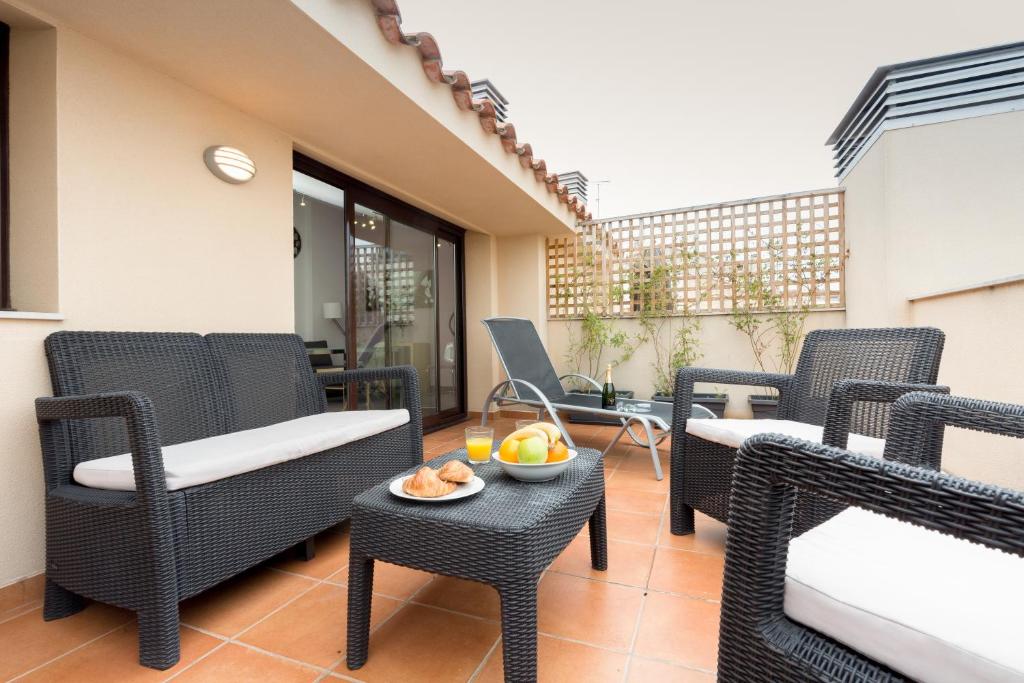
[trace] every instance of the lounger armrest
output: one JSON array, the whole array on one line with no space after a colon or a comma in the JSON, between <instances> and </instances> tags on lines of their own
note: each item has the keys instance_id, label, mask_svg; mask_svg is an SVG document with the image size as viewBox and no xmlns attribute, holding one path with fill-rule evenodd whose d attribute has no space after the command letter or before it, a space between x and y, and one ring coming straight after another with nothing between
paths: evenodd
<instances>
[{"instance_id":1,"label":"lounger armrest","mask_svg":"<svg viewBox=\"0 0 1024 683\"><path fill-rule=\"evenodd\" d=\"M690 367L684 367L679 370L676 376L674 395L673 425L685 431L685 423L690 413L694 383L699 382L770 387L778 390L781 396L791 385L792 375L773 373Z\"/></svg>"},{"instance_id":2,"label":"lounger armrest","mask_svg":"<svg viewBox=\"0 0 1024 683\"><path fill-rule=\"evenodd\" d=\"M854 379L844 379L835 383L829 397L823 433L823 443L846 449L855 405L859 402L882 403L894 403L904 395L914 392L926 392L940 394L949 394L949 388L941 385L890 382ZM940 449L923 458L910 460L904 457L896 457L890 458L908 463L938 469L941 455L941 444ZM890 441L887 434L887 445L886 452L888 458Z\"/></svg>"},{"instance_id":3,"label":"lounger armrest","mask_svg":"<svg viewBox=\"0 0 1024 683\"><path fill-rule=\"evenodd\" d=\"M411 430L410 457L410 466L422 463L423 450L422 439L423 435L421 397L417 370L411 365L374 368L363 368L327 373L319 373L317 377L322 387L353 383L364 383L394 380L400 380L404 388L406 407L409 412Z\"/></svg>"},{"instance_id":4,"label":"lounger armrest","mask_svg":"<svg viewBox=\"0 0 1024 683\"><path fill-rule=\"evenodd\" d=\"M37 420L40 426L44 457L56 469L57 451L56 441L60 437L55 432L61 421L106 418L123 418L126 423L129 446L133 463L137 499L141 502L166 498L166 484L159 432L152 402L144 394L134 391L124 391L75 396L37 398L35 402ZM67 482L49 481L53 485ZM64 474L70 479L70 472Z\"/></svg>"},{"instance_id":5,"label":"lounger armrest","mask_svg":"<svg viewBox=\"0 0 1024 683\"><path fill-rule=\"evenodd\" d=\"M957 478L932 470L884 460L774 434L752 436L739 448L733 479L725 567L722 613L722 631L731 646L736 642L732 634L743 632L749 637L771 640L785 620L783 605L788 545L791 537L797 491L808 492L1010 553L1024 557L1024 493ZM932 395L928 401L945 398Z\"/></svg>"}]
</instances>

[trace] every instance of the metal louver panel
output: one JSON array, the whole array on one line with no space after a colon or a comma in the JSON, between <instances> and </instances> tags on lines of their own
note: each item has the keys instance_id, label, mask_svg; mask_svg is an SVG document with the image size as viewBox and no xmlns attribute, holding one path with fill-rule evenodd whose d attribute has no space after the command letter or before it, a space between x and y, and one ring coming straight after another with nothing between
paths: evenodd
<instances>
[{"instance_id":1,"label":"metal louver panel","mask_svg":"<svg viewBox=\"0 0 1024 683\"><path fill-rule=\"evenodd\" d=\"M826 144L833 146L836 175L841 181L884 131L895 129L1024 109L1024 42L881 67L875 71Z\"/></svg>"}]
</instances>

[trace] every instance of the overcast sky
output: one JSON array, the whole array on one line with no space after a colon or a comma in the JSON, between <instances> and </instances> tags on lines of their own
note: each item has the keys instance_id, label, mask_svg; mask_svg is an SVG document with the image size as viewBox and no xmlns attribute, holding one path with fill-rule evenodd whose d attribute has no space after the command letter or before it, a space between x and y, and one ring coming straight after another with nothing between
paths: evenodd
<instances>
[{"instance_id":1,"label":"overcast sky","mask_svg":"<svg viewBox=\"0 0 1024 683\"><path fill-rule=\"evenodd\" d=\"M511 118L519 135L555 171L581 170L591 181L590 210L595 210L593 181L610 180L601 190L600 215L610 216L833 186L831 153L823 144L876 66L1024 39L1024 0L856 0L631 0L400 0L405 31L429 31L438 39L446 69L464 69L472 79L490 78L511 102Z\"/></svg>"}]
</instances>

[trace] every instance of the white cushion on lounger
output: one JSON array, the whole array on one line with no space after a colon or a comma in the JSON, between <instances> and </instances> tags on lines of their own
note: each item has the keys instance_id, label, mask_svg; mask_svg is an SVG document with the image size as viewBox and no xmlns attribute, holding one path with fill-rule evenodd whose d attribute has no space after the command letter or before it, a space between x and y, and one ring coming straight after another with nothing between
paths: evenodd
<instances>
[{"instance_id":1,"label":"white cushion on lounger","mask_svg":"<svg viewBox=\"0 0 1024 683\"><path fill-rule=\"evenodd\" d=\"M686 432L703 439L731 447L737 448L748 438L756 434L769 433L777 433L814 442L821 443L823 435L823 427L789 420L761 419L691 419L687 420ZM884 440L858 434L850 433L847 448L852 451L878 458L882 457L885 445Z\"/></svg>"},{"instance_id":2,"label":"white cushion on lounger","mask_svg":"<svg viewBox=\"0 0 1024 683\"><path fill-rule=\"evenodd\" d=\"M790 542L784 608L787 617L824 634L918 681L952 683L971 681L1024 681L1024 649L1021 645L1021 616L1024 612L1024 559L857 508L851 508Z\"/></svg>"},{"instance_id":3,"label":"white cushion on lounger","mask_svg":"<svg viewBox=\"0 0 1024 683\"><path fill-rule=\"evenodd\" d=\"M312 415L260 428L226 434L164 447L162 451L168 490L175 490L218 480L309 455L371 436L408 423L410 414L404 409L333 412ZM131 454L123 454L79 463L74 470L74 481L89 487L133 492L135 485Z\"/></svg>"}]
</instances>

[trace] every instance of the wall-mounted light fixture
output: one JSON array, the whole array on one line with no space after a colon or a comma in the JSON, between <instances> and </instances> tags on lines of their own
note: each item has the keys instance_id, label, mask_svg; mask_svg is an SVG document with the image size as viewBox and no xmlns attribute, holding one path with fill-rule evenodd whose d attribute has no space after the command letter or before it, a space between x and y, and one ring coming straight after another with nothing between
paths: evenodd
<instances>
[{"instance_id":1,"label":"wall-mounted light fixture","mask_svg":"<svg viewBox=\"0 0 1024 683\"><path fill-rule=\"evenodd\" d=\"M256 172L255 164L248 155L236 148L220 145L207 147L204 153L204 160L208 168L215 176L228 183L239 184L247 182L253 178Z\"/></svg>"}]
</instances>

